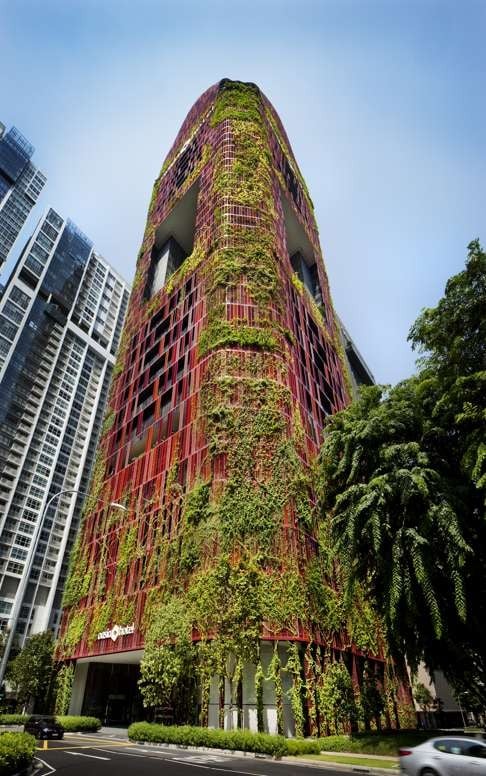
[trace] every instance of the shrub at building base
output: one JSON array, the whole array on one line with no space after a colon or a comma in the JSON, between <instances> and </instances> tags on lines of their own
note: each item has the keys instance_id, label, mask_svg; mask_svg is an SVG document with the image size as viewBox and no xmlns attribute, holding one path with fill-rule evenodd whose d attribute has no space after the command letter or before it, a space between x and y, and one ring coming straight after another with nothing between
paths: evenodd
<instances>
[{"instance_id":1,"label":"shrub at building base","mask_svg":"<svg viewBox=\"0 0 486 776\"><path fill-rule=\"evenodd\" d=\"M298 738L286 740L286 754L289 756L299 756L311 754L319 754L324 747L321 744L322 742L318 740L314 740Z\"/></svg>"},{"instance_id":2,"label":"shrub at building base","mask_svg":"<svg viewBox=\"0 0 486 776\"><path fill-rule=\"evenodd\" d=\"M36 745L34 737L26 733L8 732L0 733L0 776L10 776L25 768L31 764L34 756Z\"/></svg>"},{"instance_id":3,"label":"shrub at building base","mask_svg":"<svg viewBox=\"0 0 486 776\"><path fill-rule=\"evenodd\" d=\"M18 725L22 724L27 720L28 716L24 714L0 714L0 725Z\"/></svg>"},{"instance_id":4,"label":"shrub at building base","mask_svg":"<svg viewBox=\"0 0 486 776\"><path fill-rule=\"evenodd\" d=\"M180 726L166 726L158 724L139 722L131 725L128 730L129 740L156 743L179 744L185 746L199 746L267 754L277 757L287 754L287 741L281 736L277 736L261 733L255 733L245 730L237 730L227 731L202 727Z\"/></svg>"},{"instance_id":5,"label":"shrub at building base","mask_svg":"<svg viewBox=\"0 0 486 776\"><path fill-rule=\"evenodd\" d=\"M333 735L318 739L319 750L327 752L356 753L385 756L396 756L400 747L414 746L418 745L431 737L432 731L424 731L410 730L400 732L390 731L386 732L346 735Z\"/></svg>"},{"instance_id":6,"label":"shrub at building base","mask_svg":"<svg viewBox=\"0 0 486 776\"><path fill-rule=\"evenodd\" d=\"M101 722L97 717L81 716L57 716L56 719L64 728L65 732L93 732L98 731L101 727Z\"/></svg>"},{"instance_id":7,"label":"shrub at building base","mask_svg":"<svg viewBox=\"0 0 486 776\"><path fill-rule=\"evenodd\" d=\"M83 716L64 716L60 715L55 718L63 727L66 732L93 732L98 731L101 727L101 722L97 717ZM5 714L0 716L0 725L24 725L30 715L15 714Z\"/></svg>"}]
</instances>

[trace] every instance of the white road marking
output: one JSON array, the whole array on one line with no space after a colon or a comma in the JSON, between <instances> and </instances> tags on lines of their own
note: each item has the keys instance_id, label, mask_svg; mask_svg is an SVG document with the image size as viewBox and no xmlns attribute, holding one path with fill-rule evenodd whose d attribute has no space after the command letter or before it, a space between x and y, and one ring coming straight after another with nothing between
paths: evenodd
<instances>
[{"instance_id":1,"label":"white road marking","mask_svg":"<svg viewBox=\"0 0 486 776\"><path fill-rule=\"evenodd\" d=\"M50 776L50 774L55 773L56 769L54 768L39 757L37 757L33 758L43 764L43 766L50 769L50 770L42 774L39 775L41 776Z\"/></svg>"},{"instance_id":2,"label":"white road marking","mask_svg":"<svg viewBox=\"0 0 486 776\"><path fill-rule=\"evenodd\" d=\"M209 755L201 754L196 755L190 755L178 756L179 761L184 760L185 762L206 763L215 763L228 762L228 758L223 756Z\"/></svg>"},{"instance_id":3,"label":"white road marking","mask_svg":"<svg viewBox=\"0 0 486 776\"><path fill-rule=\"evenodd\" d=\"M229 773L234 774L240 774L243 776L268 776L262 773L257 773L249 771L243 771L231 769L230 771L225 768L220 767L208 764L208 765L199 764L182 759L175 759L174 757L173 762L177 762L181 764L187 764L191 767L200 768L208 770L223 772L227 774Z\"/></svg>"},{"instance_id":4,"label":"white road marking","mask_svg":"<svg viewBox=\"0 0 486 776\"><path fill-rule=\"evenodd\" d=\"M74 756L80 756L87 757L100 760L108 761L112 758L108 758L100 756L91 755L79 752L65 751L66 754L70 754Z\"/></svg>"},{"instance_id":5,"label":"white road marking","mask_svg":"<svg viewBox=\"0 0 486 776\"><path fill-rule=\"evenodd\" d=\"M106 749L107 748L96 747L97 751L101 751L112 754L122 754L125 756L130 756L145 759L147 758L147 755L141 754L136 754L128 752L124 749L120 749L119 751L114 751ZM151 752L148 756L153 756ZM170 757L165 759L172 759Z\"/></svg>"},{"instance_id":6,"label":"white road marking","mask_svg":"<svg viewBox=\"0 0 486 776\"><path fill-rule=\"evenodd\" d=\"M161 751L160 753L154 752L146 755L142 754L135 754L122 749L115 751L102 748L96 747L97 751L101 751L116 755L136 757L145 759L148 757L154 759L163 759L170 762L176 762L180 764L186 764L194 768L199 768L216 771L223 771L227 773L227 769L211 765L204 765L190 762L186 759L180 759L176 756L172 755L168 752ZM231 774L240 774L243 776L268 776L267 774L248 771L244 771L231 769ZM228 766L229 764L229 760L232 758L228 758Z\"/></svg>"}]
</instances>

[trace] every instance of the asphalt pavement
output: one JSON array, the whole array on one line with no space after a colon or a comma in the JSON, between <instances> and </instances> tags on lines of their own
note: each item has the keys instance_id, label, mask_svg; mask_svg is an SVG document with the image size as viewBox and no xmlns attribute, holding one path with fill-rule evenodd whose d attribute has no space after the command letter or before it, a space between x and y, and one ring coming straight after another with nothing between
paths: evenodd
<instances>
[{"instance_id":1,"label":"asphalt pavement","mask_svg":"<svg viewBox=\"0 0 486 776\"><path fill-rule=\"evenodd\" d=\"M63 741L38 742L35 776L48 776L55 773L65 776L151 776L156 774L166 776L197 776L205 771L210 776L230 776L238 774L245 776L321 776L345 776L347 771L330 768L323 769L312 765L293 763L213 752L200 752L184 749L169 749L140 745L114 738L104 738L98 735L65 734Z\"/></svg>"}]
</instances>

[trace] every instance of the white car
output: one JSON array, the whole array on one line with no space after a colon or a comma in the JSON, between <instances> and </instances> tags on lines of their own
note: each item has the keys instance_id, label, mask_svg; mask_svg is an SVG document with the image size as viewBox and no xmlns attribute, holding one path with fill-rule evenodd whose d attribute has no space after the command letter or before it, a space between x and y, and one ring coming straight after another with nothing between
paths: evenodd
<instances>
[{"instance_id":1,"label":"white car","mask_svg":"<svg viewBox=\"0 0 486 776\"><path fill-rule=\"evenodd\" d=\"M400 772L405 776L486 776L486 741L479 739L461 737L445 736L431 739L414 747L403 747L399 749Z\"/></svg>"}]
</instances>

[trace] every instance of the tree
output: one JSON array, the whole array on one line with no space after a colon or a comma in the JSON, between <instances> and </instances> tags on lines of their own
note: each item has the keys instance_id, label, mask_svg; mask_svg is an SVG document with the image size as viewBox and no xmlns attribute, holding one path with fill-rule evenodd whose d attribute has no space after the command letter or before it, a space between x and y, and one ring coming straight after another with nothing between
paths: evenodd
<instances>
[{"instance_id":1,"label":"tree","mask_svg":"<svg viewBox=\"0 0 486 776\"><path fill-rule=\"evenodd\" d=\"M414 684L413 691L413 695L414 699L424 712L429 712L433 708L435 700L431 692L423 683L418 682Z\"/></svg>"},{"instance_id":2,"label":"tree","mask_svg":"<svg viewBox=\"0 0 486 776\"><path fill-rule=\"evenodd\" d=\"M448 433L449 455L455 465L460 464L462 475L481 492L486 492L486 415L484 403L486 386L486 254L481 248L479 240L469 243L465 270L449 279L443 297L436 307L422 311L410 331L409 338L413 347L423 354L419 362L421 366L421 378L429 381L426 399L431 420L436 421L442 431Z\"/></svg>"},{"instance_id":3,"label":"tree","mask_svg":"<svg viewBox=\"0 0 486 776\"><path fill-rule=\"evenodd\" d=\"M329 420L320 460L322 504L326 519L330 519L335 548L341 564L347 601L352 600L354 586L358 582L368 591L382 617L392 654L405 654L413 667L423 658L432 670L441 668L457 690L470 686L481 703L486 706L486 587L484 571L486 539L486 522L484 514L485 464L486 459L484 398L486 355L486 255L476 241L470 244L466 269L448 281L444 296L435 308L423 311L410 331L412 345L422 352L418 374L391 389L375 386L363 390L359 400Z\"/></svg>"},{"instance_id":4,"label":"tree","mask_svg":"<svg viewBox=\"0 0 486 776\"><path fill-rule=\"evenodd\" d=\"M383 693L381 690L374 672L366 660L364 667L362 681L360 691L360 703L365 729L369 731L371 721L374 720L379 731L381 728L381 717L385 709L385 701Z\"/></svg>"},{"instance_id":5,"label":"tree","mask_svg":"<svg viewBox=\"0 0 486 776\"><path fill-rule=\"evenodd\" d=\"M186 721L194 711L194 698L195 680L194 667L197 662L195 648L190 637L191 631L190 613L184 607L181 601L174 597L164 606L160 607L157 617L155 606L151 611L153 618L147 632L144 653L140 667L141 673L139 684L144 706L154 713L161 708L170 707L175 722Z\"/></svg>"},{"instance_id":6,"label":"tree","mask_svg":"<svg viewBox=\"0 0 486 776\"><path fill-rule=\"evenodd\" d=\"M349 731L357 723L358 713L352 680L348 670L343 662L327 663L317 690L319 711L331 734L336 734Z\"/></svg>"},{"instance_id":7,"label":"tree","mask_svg":"<svg viewBox=\"0 0 486 776\"><path fill-rule=\"evenodd\" d=\"M34 710L42 712L48 711L51 681L53 677L53 653L54 643L52 631L47 631L30 636L23 648L13 660L9 663L7 679L13 686L19 705L26 708L32 705Z\"/></svg>"}]
</instances>

